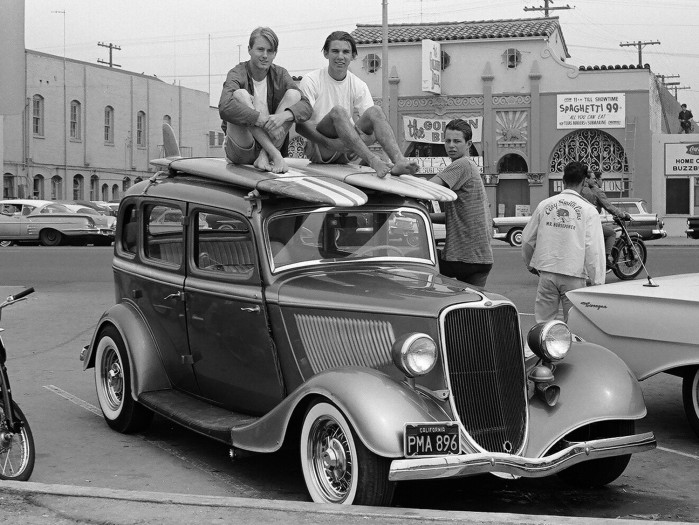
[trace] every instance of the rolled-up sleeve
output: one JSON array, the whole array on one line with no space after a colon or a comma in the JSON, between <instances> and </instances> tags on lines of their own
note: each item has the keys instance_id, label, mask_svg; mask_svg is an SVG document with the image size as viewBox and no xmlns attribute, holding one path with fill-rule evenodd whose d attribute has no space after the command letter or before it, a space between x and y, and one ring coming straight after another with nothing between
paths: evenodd
<instances>
[{"instance_id":1,"label":"rolled-up sleeve","mask_svg":"<svg viewBox=\"0 0 699 525\"><path fill-rule=\"evenodd\" d=\"M297 124L308 120L312 114L313 109L308 98L298 86L289 73L284 69L282 72L282 77L281 81L283 92L284 93L290 89L292 89L300 92L301 96L301 100L290 107L289 109L294 116L294 120Z\"/></svg>"},{"instance_id":2,"label":"rolled-up sleeve","mask_svg":"<svg viewBox=\"0 0 699 525\"><path fill-rule=\"evenodd\" d=\"M224 83L219 103L219 112L220 118L224 121L240 125L254 125L259 117L259 112L237 101L232 94L239 89L245 89L247 82L247 72L243 63L230 70Z\"/></svg>"}]
</instances>

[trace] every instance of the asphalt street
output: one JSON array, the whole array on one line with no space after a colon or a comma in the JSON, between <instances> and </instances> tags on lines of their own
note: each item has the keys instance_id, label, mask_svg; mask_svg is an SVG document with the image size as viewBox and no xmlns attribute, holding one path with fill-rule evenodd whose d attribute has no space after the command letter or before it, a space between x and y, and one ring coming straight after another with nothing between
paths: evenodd
<instances>
[{"instance_id":1,"label":"asphalt street","mask_svg":"<svg viewBox=\"0 0 699 525\"><path fill-rule=\"evenodd\" d=\"M284 456L243 458L238 464L224 461L226 449L195 435L179 432L162 420L145 435L123 436L109 430L98 413L91 373L81 372L76 352L89 338L98 315L113 302L109 249L20 247L0 252L0 295L14 293L24 285L37 287L36 295L3 316L4 338L10 349L10 373L20 404L29 415L38 442L37 468L31 483L0 483L0 523L182 523L195 521L203 523L253 522L262 523L367 523L432 523L591 523L647 521L699 522L696 488L699 484L699 442L685 426L676 377L653 378L642 384L650 411L646 423L658 435L659 450L634 457L628 471L613 487L597 492L564 490L553 482L519 485L476 480L453 487L446 484L413 485L400 496L397 507L387 509L326 507L308 503L295 461ZM496 267L489 282L490 288L511 298L521 311L524 326L531 315L536 278L521 270L518 250L496 241ZM676 238L649 242L649 270L656 275L699 271L699 242Z\"/></svg>"}]
</instances>

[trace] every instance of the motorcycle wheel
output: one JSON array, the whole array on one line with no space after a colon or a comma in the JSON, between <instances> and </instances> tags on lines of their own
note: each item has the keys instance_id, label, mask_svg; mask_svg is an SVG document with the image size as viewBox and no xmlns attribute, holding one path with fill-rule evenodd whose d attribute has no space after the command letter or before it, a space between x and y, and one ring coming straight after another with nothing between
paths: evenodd
<instances>
[{"instance_id":1,"label":"motorcycle wheel","mask_svg":"<svg viewBox=\"0 0 699 525\"><path fill-rule=\"evenodd\" d=\"M632 245L622 241L617 241L612 249L612 253L615 263L613 270L614 274L621 280L630 280L635 279L642 270L647 258L647 250L642 240L638 239L633 239Z\"/></svg>"},{"instance_id":2,"label":"motorcycle wheel","mask_svg":"<svg viewBox=\"0 0 699 525\"><path fill-rule=\"evenodd\" d=\"M5 417L5 409L4 402L0 398L0 480L27 481L32 474L35 462L35 447L32 433L28 422L17 404L13 402L13 415L24 423L19 432L13 433L9 431Z\"/></svg>"}]
</instances>

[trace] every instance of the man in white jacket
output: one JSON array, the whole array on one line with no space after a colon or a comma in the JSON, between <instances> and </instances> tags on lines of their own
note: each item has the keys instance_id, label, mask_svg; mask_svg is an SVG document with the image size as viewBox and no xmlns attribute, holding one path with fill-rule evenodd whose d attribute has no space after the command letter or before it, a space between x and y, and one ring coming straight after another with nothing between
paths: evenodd
<instances>
[{"instance_id":1,"label":"man in white jacket","mask_svg":"<svg viewBox=\"0 0 699 525\"><path fill-rule=\"evenodd\" d=\"M579 162L570 162L564 169L564 191L539 203L523 232L522 254L527 268L540 276L535 303L535 316L537 323L555 319L561 302L563 306L564 321L567 321L568 311L572 305L565 292L586 286L588 279L594 286L605 282L605 250L600 216L595 207L580 195L587 176L587 167Z\"/></svg>"}]
</instances>

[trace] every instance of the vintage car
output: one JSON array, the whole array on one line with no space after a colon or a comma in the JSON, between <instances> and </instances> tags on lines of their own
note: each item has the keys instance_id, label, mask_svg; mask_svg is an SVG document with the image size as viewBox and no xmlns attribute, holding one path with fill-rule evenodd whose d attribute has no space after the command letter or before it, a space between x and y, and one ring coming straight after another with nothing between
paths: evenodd
<instances>
[{"instance_id":1,"label":"vintage car","mask_svg":"<svg viewBox=\"0 0 699 525\"><path fill-rule=\"evenodd\" d=\"M129 189L120 205L113 263L117 302L100 317L91 340L81 351L84 369L94 368L98 401L108 426L120 432L142 431L155 413L236 449L266 454L290 446L298 451L308 492L314 502L388 506L398 481L458 477L487 473L515 477L559 476L575 484L599 487L621 476L632 454L656 446L652 432L635 434L635 423L647 412L639 385L618 356L595 344L572 341L567 325L559 321L537 324L527 336L532 353L526 353L515 305L500 295L473 288L439 274L434 238L427 210L419 201L384 192L349 188L364 198L345 205L332 205L262 192L263 183L242 187L248 176L285 184L287 189L338 167L306 166L307 161L289 160L295 175L282 177L228 164L208 177L212 159L174 159L159 173ZM406 218L416 238L409 241L392 230ZM168 211L180 212L183 220L150 226ZM213 216L235 228L211 228L202 215Z\"/></svg>"},{"instance_id":2,"label":"vintage car","mask_svg":"<svg viewBox=\"0 0 699 525\"><path fill-rule=\"evenodd\" d=\"M574 305L569 313L568 324L574 334L588 341L602 345L614 352L627 364L637 379L641 381L661 372L683 377L682 393L685 412L692 429L699 437L699 327L692 321L699 312L699 274L687 274L653 278L650 282L636 281L619 282L576 290L567 294Z\"/></svg>"},{"instance_id":3,"label":"vintage car","mask_svg":"<svg viewBox=\"0 0 699 525\"><path fill-rule=\"evenodd\" d=\"M664 228L664 222L655 214L648 211L648 206L645 200L636 198L618 198L611 201L613 205L629 213L633 219L626 225L630 233L637 232L644 241L664 238L667 234ZM517 217L493 217L494 233L493 238L507 242L512 246L520 247L522 243L522 232L531 216L519 216ZM613 217L602 209L602 221L606 223L613 223Z\"/></svg>"},{"instance_id":4,"label":"vintage car","mask_svg":"<svg viewBox=\"0 0 699 525\"><path fill-rule=\"evenodd\" d=\"M699 216L696 216L687 218L687 229L685 232L688 238L699 239Z\"/></svg>"},{"instance_id":5,"label":"vintage car","mask_svg":"<svg viewBox=\"0 0 699 525\"><path fill-rule=\"evenodd\" d=\"M113 242L115 229L116 217L112 217L85 213L75 213L64 205L51 201L13 199L0 201L0 245L6 246L15 242L38 242L45 246L55 246L65 243L76 243L104 245L108 245Z\"/></svg>"}]
</instances>

